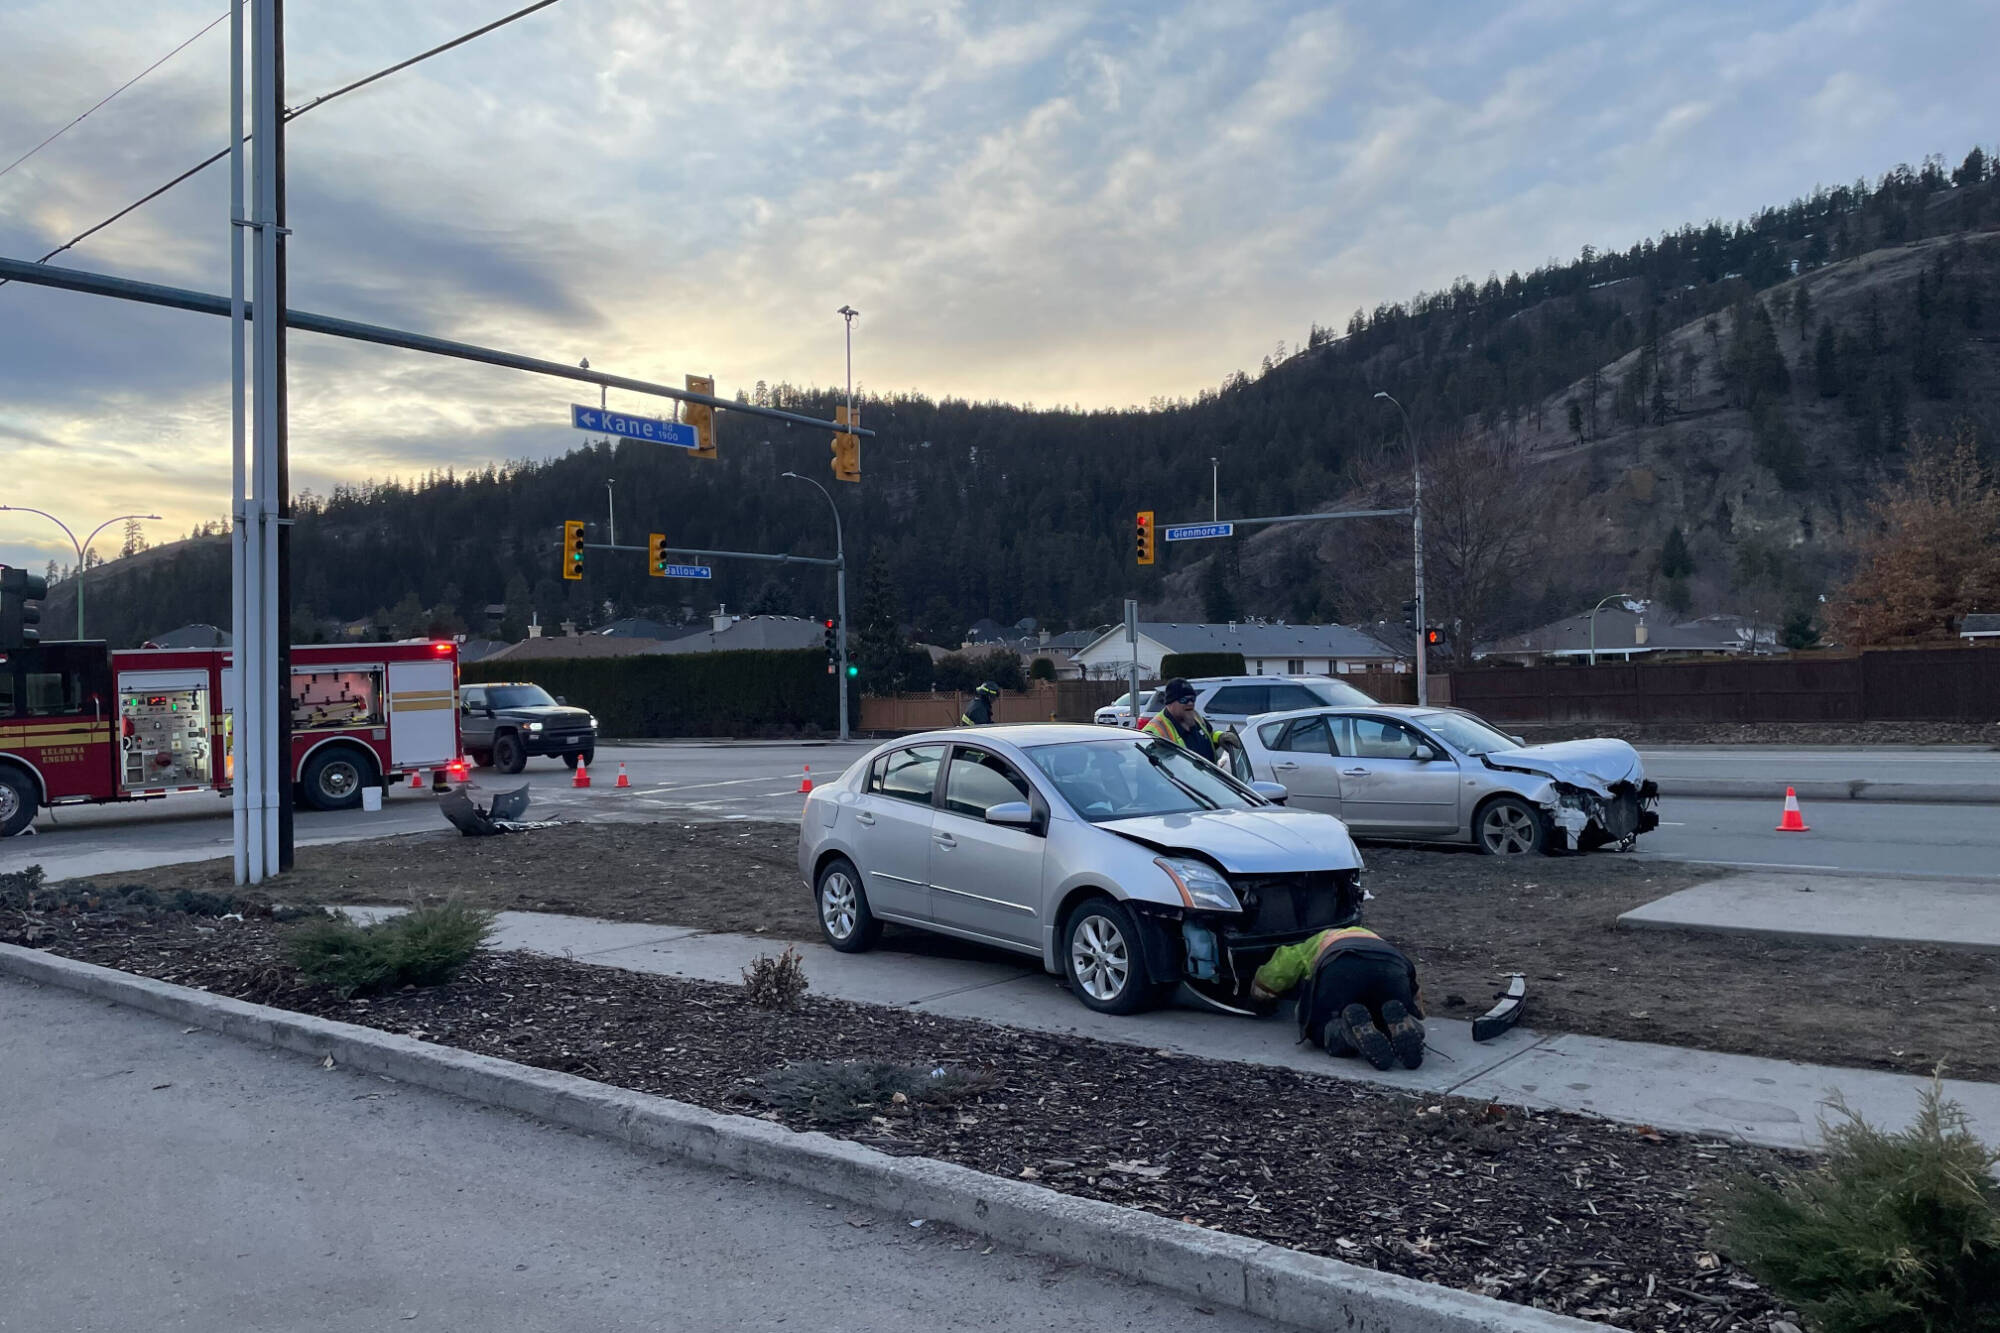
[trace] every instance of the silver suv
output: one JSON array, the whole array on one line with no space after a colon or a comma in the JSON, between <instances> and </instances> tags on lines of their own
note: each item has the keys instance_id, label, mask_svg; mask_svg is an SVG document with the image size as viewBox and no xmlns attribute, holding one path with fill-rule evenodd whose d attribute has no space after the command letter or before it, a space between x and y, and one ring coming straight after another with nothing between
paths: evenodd
<instances>
[{"instance_id":1,"label":"silver suv","mask_svg":"<svg viewBox=\"0 0 2000 1333\"><path fill-rule=\"evenodd\" d=\"M1198 678L1189 682L1197 690L1196 707L1199 713L1219 728L1240 728L1250 717L1265 713L1324 707L1374 706L1377 702L1347 683L1324 676L1248 675ZM1127 696L1097 711L1096 722L1122 726L1133 726ZM1138 725L1142 725L1158 711L1157 689L1143 694Z\"/></svg>"}]
</instances>

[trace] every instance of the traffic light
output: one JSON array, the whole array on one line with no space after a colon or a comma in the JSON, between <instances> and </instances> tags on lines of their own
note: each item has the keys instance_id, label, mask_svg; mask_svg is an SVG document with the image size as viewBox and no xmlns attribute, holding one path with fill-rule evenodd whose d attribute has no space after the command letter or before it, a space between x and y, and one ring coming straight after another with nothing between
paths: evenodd
<instances>
[{"instance_id":1,"label":"traffic light","mask_svg":"<svg viewBox=\"0 0 2000 1333\"><path fill-rule=\"evenodd\" d=\"M1425 634L1425 640L1428 647L1438 647L1443 641L1443 632L1438 628L1434 626L1426 629Z\"/></svg>"},{"instance_id":2,"label":"traffic light","mask_svg":"<svg viewBox=\"0 0 2000 1333\"><path fill-rule=\"evenodd\" d=\"M1140 511L1136 514L1135 533L1136 562L1140 565L1151 565L1155 563L1155 546L1154 511Z\"/></svg>"},{"instance_id":3,"label":"traffic light","mask_svg":"<svg viewBox=\"0 0 2000 1333\"><path fill-rule=\"evenodd\" d=\"M843 430L834 435L831 445L832 458L830 466L837 481L860 482L859 437ZM850 425L849 410L845 405L835 407L835 420L843 426Z\"/></svg>"},{"instance_id":4,"label":"traffic light","mask_svg":"<svg viewBox=\"0 0 2000 1333\"><path fill-rule=\"evenodd\" d=\"M1414 600L1405 600L1402 606L1405 627L1413 633L1417 633L1420 628L1418 621L1418 603Z\"/></svg>"},{"instance_id":5,"label":"traffic light","mask_svg":"<svg viewBox=\"0 0 2000 1333\"><path fill-rule=\"evenodd\" d=\"M714 409L707 404L687 403L684 408L684 423L694 426L697 434L697 446L689 455L694 458L714 460L718 457L714 429ZM688 392L713 396L715 386L712 377L688 375L685 382Z\"/></svg>"},{"instance_id":6,"label":"traffic light","mask_svg":"<svg viewBox=\"0 0 2000 1333\"><path fill-rule=\"evenodd\" d=\"M564 522L564 532L562 566L562 577L566 580L581 580L584 575L584 539L586 524L582 521L570 520Z\"/></svg>"},{"instance_id":7,"label":"traffic light","mask_svg":"<svg viewBox=\"0 0 2000 1333\"><path fill-rule=\"evenodd\" d=\"M648 575L654 577L664 577L666 561L665 556L664 535L659 533L651 533L648 539Z\"/></svg>"},{"instance_id":8,"label":"traffic light","mask_svg":"<svg viewBox=\"0 0 2000 1333\"><path fill-rule=\"evenodd\" d=\"M37 626L41 619L40 601L47 596L47 580L18 567L0 567L0 648L23 647L40 641Z\"/></svg>"},{"instance_id":9,"label":"traffic light","mask_svg":"<svg viewBox=\"0 0 2000 1333\"><path fill-rule=\"evenodd\" d=\"M834 620L828 619L823 622L824 631L823 639L830 668L838 663L839 656L837 634Z\"/></svg>"}]
</instances>

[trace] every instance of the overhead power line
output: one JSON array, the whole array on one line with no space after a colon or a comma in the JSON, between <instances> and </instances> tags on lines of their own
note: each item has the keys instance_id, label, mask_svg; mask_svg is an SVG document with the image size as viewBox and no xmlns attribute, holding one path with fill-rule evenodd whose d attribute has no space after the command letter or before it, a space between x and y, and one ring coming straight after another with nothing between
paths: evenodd
<instances>
[{"instance_id":1,"label":"overhead power line","mask_svg":"<svg viewBox=\"0 0 2000 1333\"><path fill-rule=\"evenodd\" d=\"M44 148L151 73L229 17L226 11L133 77L47 137L24 154L0 169L1 178L37 154Z\"/></svg>"},{"instance_id":2,"label":"overhead power line","mask_svg":"<svg viewBox=\"0 0 2000 1333\"><path fill-rule=\"evenodd\" d=\"M536 0L530 4L481 27L317 97L295 108L286 109L282 118L286 123L335 99L474 40L559 2L555 0ZM227 156L230 149L224 148L199 162L145 195L40 257L35 263L45 263L111 225ZM0 286L6 285L11 279L0 278Z\"/></svg>"}]
</instances>

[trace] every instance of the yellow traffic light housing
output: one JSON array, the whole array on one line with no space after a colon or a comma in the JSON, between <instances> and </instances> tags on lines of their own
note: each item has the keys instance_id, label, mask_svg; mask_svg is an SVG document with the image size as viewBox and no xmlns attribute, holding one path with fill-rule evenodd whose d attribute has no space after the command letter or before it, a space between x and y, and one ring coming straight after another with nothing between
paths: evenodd
<instances>
[{"instance_id":1,"label":"yellow traffic light housing","mask_svg":"<svg viewBox=\"0 0 2000 1333\"><path fill-rule=\"evenodd\" d=\"M714 428L714 408L708 405L689 402L684 405L684 422L696 428L697 446L691 453L690 457L712 461L718 458ZM713 396L715 388L713 378L704 376L687 375L686 387L689 392Z\"/></svg>"},{"instance_id":2,"label":"yellow traffic light housing","mask_svg":"<svg viewBox=\"0 0 2000 1333\"><path fill-rule=\"evenodd\" d=\"M1136 563L1140 565L1151 565L1155 563L1155 544L1154 511L1140 511L1136 514L1135 538Z\"/></svg>"},{"instance_id":3,"label":"yellow traffic light housing","mask_svg":"<svg viewBox=\"0 0 2000 1333\"><path fill-rule=\"evenodd\" d=\"M834 436L831 445L832 458L830 466L837 481L860 482L859 437L846 431L841 431ZM835 420L842 426L850 425L849 409L844 405L835 407Z\"/></svg>"},{"instance_id":4,"label":"yellow traffic light housing","mask_svg":"<svg viewBox=\"0 0 2000 1333\"><path fill-rule=\"evenodd\" d=\"M654 577L665 577L665 558L664 535L659 533L651 533L648 539L648 575Z\"/></svg>"},{"instance_id":5,"label":"yellow traffic light housing","mask_svg":"<svg viewBox=\"0 0 2000 1333\"><path fill-rule=\"evenodd\" d=\"M562 576L565 580L579 580L583 579L585 522L576 520L564 521Z\"/></svg>"}]
</instances>

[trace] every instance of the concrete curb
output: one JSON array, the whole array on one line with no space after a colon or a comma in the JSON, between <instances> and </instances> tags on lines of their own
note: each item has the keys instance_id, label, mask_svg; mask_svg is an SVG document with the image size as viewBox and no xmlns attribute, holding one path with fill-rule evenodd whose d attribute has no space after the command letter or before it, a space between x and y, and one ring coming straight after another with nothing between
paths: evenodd
<instances>
[{"instance_id":1,"label":"concrete curb","mask_svg":"<svg viewBox=\"0 0 2000 1333\"><path fill-rule=\"evenodd\" d=\"M688 1104L380 1031L249 1003L25 948L0 944L0 972L94 996L242 1040L264 1044L540 1118L553 1123L875 1209L936 1220L1025 1251L1089 1265L1188 1296L1293 1325L1358 1333L1577 1333L1609 1327L1219 1232L922 1157L894 1157L817 1133L798 1133L758 1119L718 1114Z\"/></svg>"},{"instance_id":2,"label":"concrete curb","mask_svg":"<svg viewBox=\"0 0 2000 1333\"><path fill-rule=\"evenodd\" d=\"M1937 804L2000 804L2000 786L1985 784L1880 783L1863 780L1824 780L1777 784L1757 780L1716 778L1678 781L1669 779L1660 783L1662 798L1766 799L1779 804L1789 784L1801 801L1856 801Z\"/></svg>"}]
</instances>

